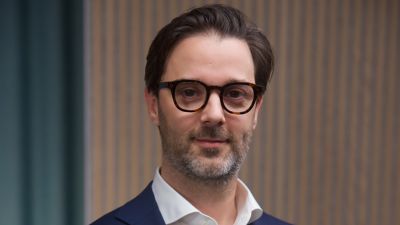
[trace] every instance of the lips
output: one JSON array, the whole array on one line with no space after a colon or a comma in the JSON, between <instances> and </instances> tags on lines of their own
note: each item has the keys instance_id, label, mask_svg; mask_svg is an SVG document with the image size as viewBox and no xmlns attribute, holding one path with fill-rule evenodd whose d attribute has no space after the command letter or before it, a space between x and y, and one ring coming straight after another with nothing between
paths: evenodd
<instances>
[{"instance_id":1,"label":"lips","mask_svg":"<svg viewBox=\"0 0 400 225\"><path fill-rule=\"evenodd\" d=\"M230 137L229 133L225 130L219 127L200 127L202 128L193 132L189 135L190 139L193 143L197 145L201 148L219 148L229 143L231 138Z\"/></svg>"},{"instance_id":2,"label":"lips","mask_svg":"<svg viewBox=\"0 0 400 225\"><path fill-rule=\"evenodd\" d=\"M217 148L222 146L223 145L228 143L228 140L226 139L214 139L200 138L196 138L194 141L196 144L203 148Z\"/></svg>"}]
</instances>

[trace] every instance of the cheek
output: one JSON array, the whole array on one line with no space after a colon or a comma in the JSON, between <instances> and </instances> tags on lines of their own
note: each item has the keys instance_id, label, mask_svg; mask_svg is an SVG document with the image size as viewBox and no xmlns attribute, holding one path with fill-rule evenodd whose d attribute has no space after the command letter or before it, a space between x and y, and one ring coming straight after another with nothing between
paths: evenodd
<instances>
[{"instance_id":1,"label":"cheek","mask_svg":"<svg viewBox=\"0 0 400 225\"><path fill-rule=\"evenodd\" d=\"M174 104L172 102L172 106L171 104L161 104L160 107L164 116L164 125L167 126L170 131L170 132L174 133L178 135L183 135L188 132L192 130L196 127L196 119L194 115L190 113L183 112L176 108Z\"/></svg>"},{"instance_id":2,"label":"cheek","mask_svg":"<svg viewBox=\"0 0 400 225\"><path fill-rule=\"evenodd\" d=\"M254 118L254 113L250 112L249 113L242 115L234 115L227 117L227 125L229 129L232 133L240 133L247 132L253 130Z\"/></svg>"},{"instance_id":3,"label":"cheek","mask_svg":"<svg viewBox=\"0 0 400 225\"><path fill-rule=\"evenodd\" d=\"M192 117L183 115L175 114L171 119L169 125L172 130L176 133L183 135L184 135L196 128L195 121Z\"/></svg>"}]
</instances>

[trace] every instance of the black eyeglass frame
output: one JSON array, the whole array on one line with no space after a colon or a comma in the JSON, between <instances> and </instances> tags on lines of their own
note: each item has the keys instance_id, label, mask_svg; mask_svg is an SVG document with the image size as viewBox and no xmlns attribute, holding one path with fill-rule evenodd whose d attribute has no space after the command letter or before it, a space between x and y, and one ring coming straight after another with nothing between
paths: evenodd
<instances>
[{"instance_id":1,"label":"black eyeglass frame","mask_svg":"<svg viewBox=\"0 0 400 225\"><path fill-rule=\"evenodd\" d=\"M236 115L244 114L248 113L253 107L259 97L261 97L265 90L265 87L260 86L252 83L244 82L236 82L228 83L222 86L207 85L201 81L195 80L183 79L178 80L163 82L159 82L159 90L165 88L170 89L174 104L180 110L186 112L195 112L203 109L207 105L211 91L215 89L219 91L219 96L221 105L224 110L232 114L238 114ZM198 83L204 86L206 90L206 97L204 103L199 108L192 110L182 109L176 101L175 94L176 86L183 82L193 82ZM232 85L247 85L252 88L254 93L253 100L248 109L242 112L234 112L228 109L225 105L223 101L223 97L224 89Z\"/></svg>"}]
</instances>

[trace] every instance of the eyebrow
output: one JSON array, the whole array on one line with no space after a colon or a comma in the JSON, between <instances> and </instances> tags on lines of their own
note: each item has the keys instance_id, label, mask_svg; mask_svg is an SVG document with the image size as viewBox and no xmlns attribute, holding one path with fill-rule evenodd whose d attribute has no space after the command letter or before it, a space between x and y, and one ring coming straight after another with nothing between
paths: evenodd
<instances>
[{"instance_id":1,"label":"eyebrow","mask_svg":"<svg viewBox=\"0 0 400 225\"><path fill-rule=\"evenodd\" d=\"M228 80L219 86L223 86L227 84L239 82L252 83L256 84L255 83L255 81L250 81L242 79L236 79L232 78ZM183 77L176 80L192 80L199 81L207 85L211 85L209 84L203 80L199 79L195 79L195 78L188 76L190 77Z\"/></svg>"},{"instance_id":2,"label":"eyebrow","mask_svg":"<svg viewBox=\"0 0 400 225\"><path fill-rule=\"evenodd\" d=\"M227 84L230 83L238 82L242 82L253 83L250 81L245 80L233 79L229 79L231 80L227 80L229 81L225 83Z\"/></svg>"}]
</instances>

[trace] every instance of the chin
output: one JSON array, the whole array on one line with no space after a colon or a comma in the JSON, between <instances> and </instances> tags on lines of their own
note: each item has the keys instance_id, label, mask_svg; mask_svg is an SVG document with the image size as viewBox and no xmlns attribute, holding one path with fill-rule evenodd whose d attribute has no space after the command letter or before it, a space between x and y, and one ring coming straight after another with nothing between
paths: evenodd
<instances>
[{"instance_id":1,"label":"chin","mask_svg":"<svg viewBox=\"0 0 400 225\"><path fill-rule=\"evenodd\" d=\"M196 176L205 177L210 177L208 178L225 176L228 174L232 173L233 170L236 170L236 163L229 160L218 158L206 158L204 159L200 159L193 161L192 162L190 166L192 173L198 175Z\"/></svg>"}]
</instances>

